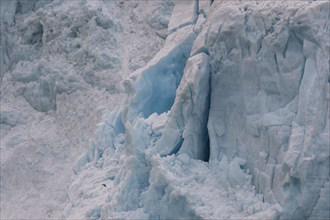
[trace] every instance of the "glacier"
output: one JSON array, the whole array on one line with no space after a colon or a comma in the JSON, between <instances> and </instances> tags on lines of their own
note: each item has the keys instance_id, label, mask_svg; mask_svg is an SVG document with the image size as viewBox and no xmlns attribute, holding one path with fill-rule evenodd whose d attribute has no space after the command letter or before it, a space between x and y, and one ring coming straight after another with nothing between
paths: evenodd
<instances>
[{"instance_id":1,"label":"glacier","mask_svg":"<svg viewBox=\"0 0 330 220\"><path fill-rule=\"evenodd\" d=\"M166 41L156 54L142 66L126 70L131 73L115 82L122 82L124 100L116 107L103 112L102 120L97 124L95 136L89 140L89 148L77 159L73 166L75 176L67 191L67 198L61 218L68 219L309 219L330 219L330 197L329 180L330 158L329 102L330 98L330 45L329 34L330 1L223 1L201 0L184 1L176 0L171 16L165 25L162 16L151 16L149 23L154 29L166 28L156 34ZM6 112L1 115L1 122L10 126L25 120L18 111ZM47 86L41 80L39 85L27 97ZM99 18L99 23L107 28L110 24ZM45 106L54 110L52 102L45 102ZM166 8L162 11L166 16L171 9ZM26 80L25 76L16 75L17 79ZM36 108L41 112L50 109ZM27 100L33 108L34 102ZM36 76L28 76L30 81ZM158 18L161 23L154 23Z\"/></svg>"},{"instance_id":2,"label":"glacier","mask_svg":"<svg viewBox=\"0 0 330 220\"><path fill-rule=\"evenodd\" d=\"M113 125L115 130L99 132L95 140L103 140L108 134L112 136L110 147L105 150L100 158L92 163L78 164L85 167L76 180L83 192L84 179L103 175L103 182L111 186L106 197L101 193L94 193L89 200L100 201L85 217L99 219L128 218L173 219L177 218L200 219L325 219L329 218L329 56L329 2L323 1L306 2L274 1L188 1L176 1L169 25L169 33L164 46L146 66L134 72L123 82L129 97L126 105L113 113L104 123ZM69 217L84 217L78 214L79 206L71 204L68 208ZM76 201L82 199L74 188ZM104 164L99 168L99 160ZM98 178L97 185L102 179Z\"/></svg>"}]
</instances>

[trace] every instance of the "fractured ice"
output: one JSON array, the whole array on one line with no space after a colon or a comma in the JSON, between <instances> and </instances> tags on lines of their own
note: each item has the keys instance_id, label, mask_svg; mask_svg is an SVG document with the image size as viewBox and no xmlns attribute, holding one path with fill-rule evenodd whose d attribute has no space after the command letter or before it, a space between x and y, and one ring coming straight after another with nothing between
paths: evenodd
<instances>
[{"instance_id":1,"label":"fractured ice","mask_svg":"<svg viewBox=\"0 0 330 220\"><path fill-rule=\"evenodd\" d=\"M329 1L191 1L176 1L169 25L169 33L164 46L147 65L133 72L123 84L129 97L125 105L107 114L98 126L96 137L90 141L90 150L78 159L74 169L78 176L68 191L70 201L62 217L73 218L107 219L120 218L153 218L168 219L172 218L207 219L326 219L330 217L329 172L329 86ZM52 97L52 92L46 82L32 89L32 93L42 88L46 97ZM110 28L113 24L99 17L98 23L104 28ZM21 80L30 80L37 75L17 76ZM45 106L53 106L52 101L45 98ZM28 41L37 41L38 34L34 34ZM37 23L31 31L39 33ZM103 183L108 187L99 189ZM48 110L39 105L41 111Z\"/></svg>"}]
</instances>

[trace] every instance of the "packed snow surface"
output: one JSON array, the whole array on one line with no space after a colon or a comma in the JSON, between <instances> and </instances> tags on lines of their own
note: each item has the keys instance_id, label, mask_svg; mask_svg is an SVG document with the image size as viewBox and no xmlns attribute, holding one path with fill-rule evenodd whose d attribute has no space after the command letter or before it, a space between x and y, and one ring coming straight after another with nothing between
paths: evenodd
<instances>
[{"instance_id":1,"label":"packed snow surface","mask_svg":"<svg viewBox=\"0 0 330 220\"><path fill-rule=\"evenodd\" d=\"M29 218L56 217L71 219L325 219L330 219L330 198L329 179L330 159L329 126L330 76L329 72L330 30L330 1L265 1L177 0L173 1L51 1L45 5L36 0L32 8L21 1L1 3L7 7L2 13L3 21L1 50L6 52L0 63L6 68L2 73L1 104L7 108L1 110L1 217L18 218L29 212ZM89 148L83 154L81 145L85 145L96 120L100 120L93 138L89 139ZM69 166L75 176L65 191L62 182L69 183L71 179ZM37 202L42 204L35 215L32 205ZM80 129L81 135L75 130L78 125L89 126ZM56 213L43 212L56 206ZM26 208L20 213L16 212L17 207ZM101 119L96 117L98 111L103 115ZM130 14L129 18L122 16L123 12ZM57 188L46 190L47 185ZM141 62L140 57L150 55Z\"/></svg>"},{"instance_id":2,"label":"packed snow surface","mask_svg":"<svg viewBox=\"0 0 330 220\"><path fill-rule=\"evenodd\" d=\"M159 49L163 46L169 21L174 5L172 1L126 1L16 0L1 0L1 41L0 52L1 70L0 118L1 162L1 219L59 219L68 200L67 190L74 177L73 167L76 160L88 147L89 139L95 132L95 125L102 120L102 115L124 102L126 95L121 82L129 73L146 65Z\"/></svg>"}]
</instances>

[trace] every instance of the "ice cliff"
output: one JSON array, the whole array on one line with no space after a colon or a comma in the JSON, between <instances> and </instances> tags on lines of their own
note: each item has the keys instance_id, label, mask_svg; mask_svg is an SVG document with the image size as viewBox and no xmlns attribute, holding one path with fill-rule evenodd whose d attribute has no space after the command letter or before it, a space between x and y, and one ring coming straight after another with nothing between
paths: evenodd
<instances>
[{"instance_id":1,"label":"ice cliff","mask_svg":"<svg viewBox=\"0 0 330 220\"><path fill-rule=\"evenodd\" d=\"M201 1L176 1L168 29L169 33L164 46L146 66L132 73L123 83L129 96L126 105L108 115L99 126L98 135L91 143L90 151L79 160L75 168L80 177L69 191L76 201L100 198L99 203L87 211L85 217L92 218L185 218L226 219L230 218L273 219L329 219L329 85L329 1L280 1ZM105 183L107 187L84 198L84 180L95 178L95 186ZM74 213L77 204L70 204L65 213Z\"/></svg>"},{"instance_id":2,"label":"ice cliff","mask_svg":"<svg viewBox=\"0 0 330 220\"><path fill-rule=\"evenodd\" d=\"M133 71L122 83L127 96L124 104L112 111L105 113L97 128L95 137L89 140L89 150L78 158L73 168L77 176L68 190L66 207L61 217L71 219L217 219L329 219L330 196L329 181L330 158L329 125L330 76L329 71L330 39L330 1L228 1L198 0L184 1L176 0L170 21L162 26L167 28L164 45L147 64Z\"/></svg>"},{"instance_id":3,"label":"ice cliff","mask_svg":"<svg viewBox=\"0 0 330 220\"><path fill-rule=\"evenodd\" d=\"M74 171L80 172L76 181L69 190L74 201L84 201L68 205L67 216L77 216L80 204L89 200L98 202L86 212L86 218L134 218L245 219L329 219L330 196L329 187L329 43L329 1L190 1L176 1L168 29L169 34L164 46L146 66L132 73L123 83L129 96L126 105L110 114L100 123L96 139L91 141L90 151L80 159ZM86 189L85 182L95 178L93 193ZM101 187L102 182L107 187Z\"/></svg>"}]
</instances>

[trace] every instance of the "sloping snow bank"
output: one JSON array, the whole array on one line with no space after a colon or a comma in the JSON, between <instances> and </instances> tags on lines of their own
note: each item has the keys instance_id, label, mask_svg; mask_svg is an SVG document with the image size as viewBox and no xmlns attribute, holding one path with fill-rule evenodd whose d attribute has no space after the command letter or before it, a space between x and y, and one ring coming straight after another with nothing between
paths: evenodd
<instances>
[{"instance_id":1,"label":"sloping snow bank","mask_svg":"<svg viewBox=\"0 0 330 220\"><path fill-rule=\"evenodd\" d=\"M131 72L146 65L163 45L166 36L169 18L174 6L172 1L123 1L17 0L0 0L1 16L0 73L0 124L1 176L0 207L1 219L59 219L67 201L67 189L73 178L72 168L77 157L85 151L90 137L95 134L95 126L101 119L103 113L122 104L127 96L122 85L122 80ZM105 138L106 143L112 142Z\"/></svg>"}]
</instances>

